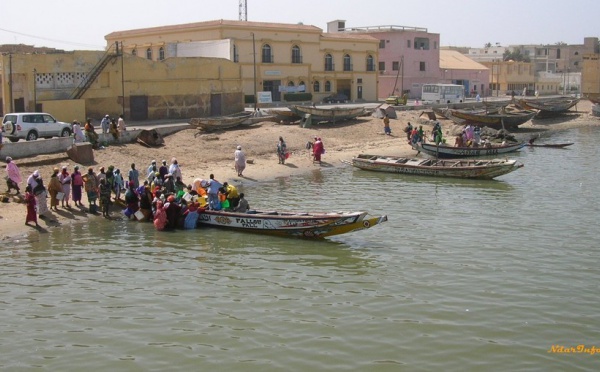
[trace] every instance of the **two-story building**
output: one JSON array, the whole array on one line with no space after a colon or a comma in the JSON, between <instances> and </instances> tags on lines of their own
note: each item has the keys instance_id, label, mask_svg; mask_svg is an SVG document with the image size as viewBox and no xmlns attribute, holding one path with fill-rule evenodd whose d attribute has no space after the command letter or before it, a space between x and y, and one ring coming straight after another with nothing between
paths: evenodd
<instances>
[{"instance_id":1,"label":"two-story building","mask_svg":"<svg viewBox=\"0 0 600 372\"><path fill-rule=\"evenodd\" d=\"M113 32L105 36L108 46L118 41L126 53L148 59L161 61L171 56L182 57L215 57L229 60L239 65L246 102L253 102L257 92L270 92L273 101L282 101L286 92L311 92L313 101L320 101L326 97L338 93L346 95L349 100L358 101L377 101L377 56L379 40L368 35L352 35L336 33L325 33L319 28L311 25L221 20Z\"/></svg>"}]
</instances>

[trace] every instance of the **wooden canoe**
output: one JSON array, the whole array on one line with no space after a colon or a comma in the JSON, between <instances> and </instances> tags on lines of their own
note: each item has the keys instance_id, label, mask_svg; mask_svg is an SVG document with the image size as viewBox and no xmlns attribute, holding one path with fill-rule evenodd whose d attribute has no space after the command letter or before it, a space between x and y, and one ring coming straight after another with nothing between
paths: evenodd
<instances>
[{"instance_id":1,"label":"wooden canoe","mask_svg":"<svg viewBox=\"0 0 600 372\"><path fill-rule=\"evenodd\" d=\"M425 176L448 177L470 179L491 179L514 171L523 166L515 160L501 159L471 159L467 160L461 159L435 159L407 158L401 157L361 154L352 159L351 164L355 167L365 170L383 172Z\"/></svg>"},{"instance_id":2,"label":"wooden canoe","mask_svg":"<svg viewBox=\"0 0 600 372\"><path fill-rule=\"evenodd\" d=\"M480 157L481 156L495 156L516 151L517 151L526 145L526 141L521 143L518 143L502 145L493 145L490 147L454 147L424 143L418 143L412 146L416 150L431 156L442 158Z\"/></svg>"},{"instance_id":3,"label":"wooden canoe","mask_svg":"<svg viewBox=\"0 0 600 372\"><path fill-rule=\"evenodd\" d=\"M555 98L533 99L520 99L518 102L519 106L525 109L530 109L539 110L538 116L551 116L563 113L567 111L578 103L580 99L571 97L557 97Z\"/></svg>"},{"instance_id":4,"label":"wooden canoe","mask_svg":"<svg viewBox=\"0 0 600 372\"><path fill-rule=\"evenodd\" d=\"M564 148L568 146L575 144L573 143L548 143L542 144L528 143L527 146L532 147L538 147L557 148Z\"/></svg>"},{"instance_id":5,"label":"wooden canoe","mask_svg":"<svg viewBox=\"0 0 600 372\"><path fill-rule=\"evenodd\" d=\"M223 211L208 210L199 212L198 225L209 226L278 236L320 239L326 237L369 228L387 221L387 216L369 216L367 212L338 212L334 213L320 212L305 213L295 212L260 211L256 210L245 213Z\"/></svg>"},{"instance_id":6,"label":"wooden canoe","mask_svg":"<svg viewBox=\"0 0 600 372\"><path fill-rule=\"evenodd\" d=\"M364 107L340 107L326 108L307 106L292 105L289 109L301 117L303 117L307 114L311 115L313 121L320 122L333 122L353 119L359 116L365 115L367 112Z\"/></svg>"},{"instance_id":7,"label":"wooden canoe","mask_svg":"<svg viewBox=\"0 0 600 372\"><path fill-rule=\"evenodd\" d=\"M229 129L234 128L242 124L244 121L252 116L252 112L243 112L237 114L226 116L213 117L201 118L192 118L189 122L189 124L203 131L213 131Z\"/></svg>"},{"instance_id":8,"label":"wooden canoe","mask_svg":"<svg viewBox=\"0 0 600 372\"><path fill-rule=\"evenodd\" d=\"M471 124L481 126L486 126L497 130L504 129L516 129L520 125L532 119L537 113L537 111L529 110L525 110L510 112L484 113L486 112L474 112L463 110L450 110L447 114L453 121L453 117L461 120L460 124L470 123Z\"/></svg>"}]
</instances>

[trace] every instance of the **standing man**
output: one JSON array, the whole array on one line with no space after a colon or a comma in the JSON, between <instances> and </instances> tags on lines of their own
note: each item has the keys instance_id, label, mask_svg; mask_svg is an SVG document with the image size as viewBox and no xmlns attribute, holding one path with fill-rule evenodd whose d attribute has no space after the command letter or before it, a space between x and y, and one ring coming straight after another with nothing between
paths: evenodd
<instances>
[{"instance_id":1,"label":"standing man","mask_svg":"<svg viewBox=\"0 0 600 372\"><path fill-rule=\"evenodd\" d=\"M135 163L133 163L132 162L131 167L128 173L128 181L133 183L136 190L140 185L139 180L139 173L137 169L135 167Z\"/></svg>"},{"instance_id":2,"label":"standing man","mask_svg":"<svg viewBox=\"0 0 600 372\"><path fill-rule=\"evenodd\" d=\"M234 159L235 169L237 173L237 175L241 177L246 165L246 161L245 154L244 154L240 145L238 145L237 148L234 153Z\"/></svg>"},{"instance_id":3,"label":"standing man","mask_svg":"<svg viewBox=\"0 0 600 372\"><path fill-rule=\"evenodd\" d=\"M390 120L388 114L386 113L383 119L384 127L384 133L387 135L391 135Z\"/></svg>"},{"instance_id":4,"label":"standing man","mask_svg":"<svg viewBox=\"0 0 600 372\"><path fill-rule=\"evenodd\" d=\"M119 132L123 132L126 131L126 127L123 114L120 115L118 120L117 125Z\"/></svg>"},{"instance_id":5,"label":"standing man","mask_svg":"<svg viewBox=\"0 0 600 372\"><path fill-rule=\"evenodd\" d=\"M218 195L219 189L224 186L221 183L214 179L214 175L210 173L210 179L208 182L208 198L209 206L211 210L220 210L221 207Z\"/></svg>"},{"instance_id":6,"label":"standing man","mask_svg":"<svg viewBox=\"0 0 600 372\"><path fill-rule=\"evenodd\" d=\"M110 118L108 114L101 120L101 127L103 135L105 135L108 133L110 124Z\"/></svg>"}]
</instances>

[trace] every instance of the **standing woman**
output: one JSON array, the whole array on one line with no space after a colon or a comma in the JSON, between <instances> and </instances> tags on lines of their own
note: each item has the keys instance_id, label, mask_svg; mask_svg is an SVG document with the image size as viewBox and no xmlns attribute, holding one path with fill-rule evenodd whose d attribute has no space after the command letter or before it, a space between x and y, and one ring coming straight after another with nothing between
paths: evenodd
<instances>
[{"instance_id":1,"label":"standing woman","mask_svg":"<svg viewBox=\"0 0 600 372\"><path fill-rule=\"evenodd\" d=\"M29 176L27 180L27 184L31 187L33 194L35 195L37 207L37 212L40 218L45 218L45 214L48 210L46 198L47 198L47 192L45 187L41 176L38 169Z\"/></svg>"},{"instance_id":2,"label":"standing woman","mask_svg":"<svg viewBox=\"0 0 600 372\"><path fill-rule=\"evenodd\" d=\"M313 149L314 161L318 161L320 165L321 163L321 155L323 154L324 150L324 146L322 141L320 137L316 140L313 145Z\"/></svg>"},{"instance_id":3,"label":"standing woman","mask_svg":"<svg viewBox=\"0 0 600 372\"><path fill-rule=\"evenodd\" d=\"M60 174L59 174L58 178L61 183L62 187L62 191L64 195L62 201L61 199L61 204L64 209L66 203L66 208L72 208L69 204L71 189L72 178L71 177L67 170L67 166L63 166Z\"/></svg>"},{"instance_id":4,"label":"standing woman","mask_svg":"<svg viewBox=\"0 0 600 372\"><path fill-rule=\"evenodd\" d=\"M48 191L51 197L50 204L50 209L53 210L58 211L58 203L57 194L62 191L62 186L59 180L58 176L59 170L58 168L54 168L53 173L50 178L48 186Z\"/></svg>"},{"instance_id":5,"label":"standing woman","mask_svg":"<svg viewBox=\"0 0 600 372\"><path fill-rule=\"evenodd\" d=\"M82 202L81 204L83 181L82 176L79 170L79 166L76 165L74 168L74 171L72 175L72 195L75 206L83 207Z\"/></svg>"},{"instance_id":6,"label":"standing woman","mask_svg":"<svg viewBox=\"0 0 600 372\"><path fill-rule=\"evenodd\" d=\"M22 180L22 178L18 166L15 164L10 156L6 156L7 167L6 165L8 193L10 193L11 189L16 189L18 195L20 192L19 184Z\"/></svg>"},{"instance_id":7,"label":"standing woman","mask_svg":"<svg viewBox=\"0 0 600 372\"><path fill-rule=\"evenodd\" d=\"M27 185L25 191L26 191L25 198L26 205L27 211L25 225L28 225L29 222L35 222L35 227L40 227L37 221L36 208L36 199L33 193L30 185Z\"/></svg>"},{"instance_id":8,"label":"standing woman","mask_svg":"<svg viewBox=\"0 0 600 372\"><path fill-rule=\"evenodd\" d=\"M285 142L281 136L280 135L277 145L277 152L279 163L280 164L285 164L285 160L287 151L287 147Z\"/></svg>"},{"instance_id":9,"label":"standing woman","mask_svg":"<svg viewBox=\"0 0 600 372\"><path fill-rule=\"evenodd\" d=\"M245 168L246 164L246 160L245 155L242 151L242 149L240 145L238 145L236 150L234 153L234 159L235 169L237 173L238 176L243 176L243 172Z\"/></svg>"}]
</instances>

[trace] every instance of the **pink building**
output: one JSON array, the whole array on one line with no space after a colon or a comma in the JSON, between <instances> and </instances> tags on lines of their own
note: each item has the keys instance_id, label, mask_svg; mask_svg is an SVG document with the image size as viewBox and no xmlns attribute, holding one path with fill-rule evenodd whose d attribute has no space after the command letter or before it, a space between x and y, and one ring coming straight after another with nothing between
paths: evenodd
<instances>
[{"instance_id":1,"label":"pink building","mask_svg":"<svg viewBox=\"0 0 600 372\"><path fill-rule=\"evenodd\" d=\"M379 46L378 67L379 72L378 89L378 98L383 99L391 95L402 95L402 92L408 93L408 98L420 98L422 85L426 83L440 83L440 62L439 45L440 35L428 32L426 28L399 26L378 26L345 28L345 21L337 20L328 23L328 32L365 33L380 40Z\"/></svg>"},{"instance_id":2,"label":"pink building","mask_svg":"<svg viewBox=\"0 0 600 372\"><path fill-rule=\"evenodd\" d=\"M439 57L440 61L439 65L440 71L440 83L464 85L465 89L465 96L473 98L478 94L482 97L490 95L489 87L490 79L490 72L487 67L471 59L467 56L457 51L452 50L442 49Z\"/></svg>"}]
</instances>

